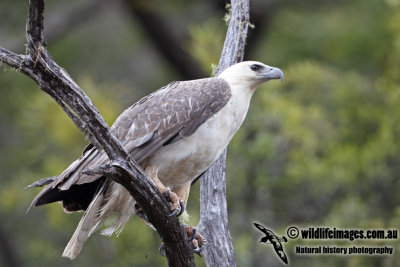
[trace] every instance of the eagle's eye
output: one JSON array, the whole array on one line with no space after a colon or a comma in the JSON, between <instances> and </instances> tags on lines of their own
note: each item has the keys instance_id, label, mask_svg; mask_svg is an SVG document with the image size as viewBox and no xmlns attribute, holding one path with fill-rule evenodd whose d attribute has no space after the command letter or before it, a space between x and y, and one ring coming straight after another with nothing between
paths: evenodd
<instances>
[{"instance_id":1,"label":"eagle's eye","mask_svg":"<svg viewBox=\"0 0 400 267\"><path fill-rule=\"evenodd\" d=\"M262 68L264 67L258 64L252 64L250 67L251 70L256 71L261 69Z\"/></svg>"}]
</instances>

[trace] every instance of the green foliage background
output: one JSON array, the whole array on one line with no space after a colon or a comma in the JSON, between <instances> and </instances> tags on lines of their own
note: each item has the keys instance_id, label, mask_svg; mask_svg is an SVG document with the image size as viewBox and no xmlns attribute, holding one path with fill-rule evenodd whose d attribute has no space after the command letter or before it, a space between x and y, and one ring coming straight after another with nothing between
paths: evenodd
<instances>
[{"instance_id":1,"label":"green foliage background","mask_svg":"<svg viewBox=\"0 0 400 267\"><path fill-rule=\"evenodd\" d=\"M255 0L250 2L259 14L269 14L267 25L250 30L250 34L257 31L259 37L251 44L247 59L255 59L280 68L286 73L283 84L273 81L261 86L255 94L247 119L229 147L227 167L229 222L236 255L240 266L282 266L273 249L259 244L260 233L251 225L255 220L283 236L291 224L306 228L313 226L370 229L398 229L400 221L400 34L400 0L312 1L269 1ZM21 74L2 65L0 76L0 219L0 230L8 239L21 266L165 266L167 261L158 254L159 237L135 217L131 220L119 237L106 238L97 233L90 238L78 258L72 262L60 257L82 214L65 214L58 203L35 209L26 214L26 209L39 189L23 190L25 186L43 177L57 175L80 154L87 141L50 97L41 92L34 83ZM122 110L143 96L173 80L180 80L179 75L155 49L140 26L120 4L102 9L93 19L83 22L47 45L57 62L64 67L92 99L110 125ZM207 6L206 1L172 1L152 1L152 8L170 20L177 34L188 33L181 46L194 57L207 74L212 72L211 65L217 64L226 28L223 11ZM400 241L363 242L369 246L390 246L396 248L393 256L298 256L293 253L296 245L311 245L304 240L290 241L284 245L292 266L400 266ZM0 3L0 46L23 53L26 7L24 1L5 0ZM75 0L67 4L62 1L47 1L46 18L55 18L65 10L84 2ZM190 223L196 225L199 218L199 185L194 185L189 202ZM337 243L348 247L361 243Z\"/></svg>"}]
</instances>

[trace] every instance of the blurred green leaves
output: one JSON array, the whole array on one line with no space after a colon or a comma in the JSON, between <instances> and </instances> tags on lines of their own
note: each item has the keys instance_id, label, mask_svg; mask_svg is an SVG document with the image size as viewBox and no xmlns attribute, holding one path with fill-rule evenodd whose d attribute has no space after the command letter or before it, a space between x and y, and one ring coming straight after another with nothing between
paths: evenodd
<instances>
[{"instance_id":1,"label":"blurred green leaves","mask_svg":"<svg viewBox=\"0 0 400 267\"><path fill-rule=\"evenodd\" d=\"M246 187L250 187L256 201L265 200L264 205L251 206L259 212L248 212L250 218L263 221L271 226L281 227L291 224L341 226L346 227L383 228L398 227L392 220L397 220L400 201L398 194L400 187L400 137L399 133L400 109L398 70L398 38L400 34L398 9L390 9L381 3L369 1L353 2L345 10L332 8L329 13L322 12L324 7L319 6L319 13L311 13L307 10L283 10L276 19L276 27L268 38L271 53L269 58L278 62L284 60L285 81L282 85L271 82L256 92L248 119L230 147L228 172L234 174L234 179L247 179ZM379 264L390 266L396 256L390 259L362 257L343 258L334 256L327 262L313 257L308 259L291 255L297 266L334 266L340 265L351 266L372 266ZM242 207L240 203L250 193L242 187L230 193L230 205ZM253 259L253 263L261 262L265 257L259 255ZM229 188L235 188L236 181L229 180ZM248 233L236 233L240 240ZM399 242L387 244L399 248ZM370 9L369 13L361 13Z\"/></svg>"},{"instance_id":2,"label":"blurred green leaves","mask_svg":"<svg viewBox=\"0 0 400 267\"><path fill-rule=\"evenodd\" d=\"M203 69L208 73L212 74L210 70L212 64L216 65L219 61L219 57L223 46L224 38L224 28L221 27L221 20L209 19L204 23L200 25L193 25L189 26L190 41L187 46L187 49L198 62Z\"/></svg>"}]
</instances>

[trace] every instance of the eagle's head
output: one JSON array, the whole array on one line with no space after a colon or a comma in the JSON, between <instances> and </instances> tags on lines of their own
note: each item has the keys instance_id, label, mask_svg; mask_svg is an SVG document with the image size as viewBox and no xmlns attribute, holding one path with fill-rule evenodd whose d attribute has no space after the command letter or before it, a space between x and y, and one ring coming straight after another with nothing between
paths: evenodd
<instances>
[{"instance_id":1,"label":"eagle's head","mask_svg":"<svg viewBox=\"0 0 400 267\"><path fill-rule=\"evenodd\" d=\"M218 77L223 78L228 81L231 86L238 86L249 89L253 91L257 87L263 83L273 79L278 79L283 80L284 76L283 72L278 68L269 66L257 61L244 61L231 66L222 72Z\"/></svg>"}]
</instances>

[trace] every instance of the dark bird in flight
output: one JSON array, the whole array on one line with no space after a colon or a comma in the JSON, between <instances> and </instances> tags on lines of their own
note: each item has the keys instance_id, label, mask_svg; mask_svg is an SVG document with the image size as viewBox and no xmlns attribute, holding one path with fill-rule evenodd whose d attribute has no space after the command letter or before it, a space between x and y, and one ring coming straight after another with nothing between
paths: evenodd
<instances>
[{"instance_id":1,"label":"dark bird in flight","mask_svg":"<svg viewBox=\"0 0 400 267\"><path fill-rule=\"evenodd\" d=\"M286 255L283 249L281 242L287 242L287 239L284 235L281 239L271 231L260 224L256 223L254 223L255 227L265 234L265 236L261 238L260 242L270 244L272 244L278 256L284 263L288 264L288 260Z\"/></svg>"},{"instance_id":2,"label":"dark bird in flight","mask_svg":"<svg viewBox=\"0 0 400 267\"><path fill-rule=\"evenodd\" d=\"M254 61L248 61L236 64L228 68L216 77L187 81L173 82L143 98L123 112L117 119L111 129L132 158L140 165L151 178L164 196L171 201L172 214L182 213L188 199L191 183L211 166L227 146L245 118L248 110L251 98L256 88L263 83L273 79L283 79L282 70ZM61 202L66 212L85 211L85 212L63 254L67 258L74 259L82 249L83 244L94 231L98 230L108 217L115 218L110 227L103 230L101 234L110 235L115 232L119 233L132 214L141 214L131 195L123 186L100 175L88 174L87 170L109 163L109 159L105 152L90 144L84 151L82 156L71 164L63 173L47 182L51 182L34 199L31 206L39 206L54 202Z\"/></svg>"}]
</instances>

